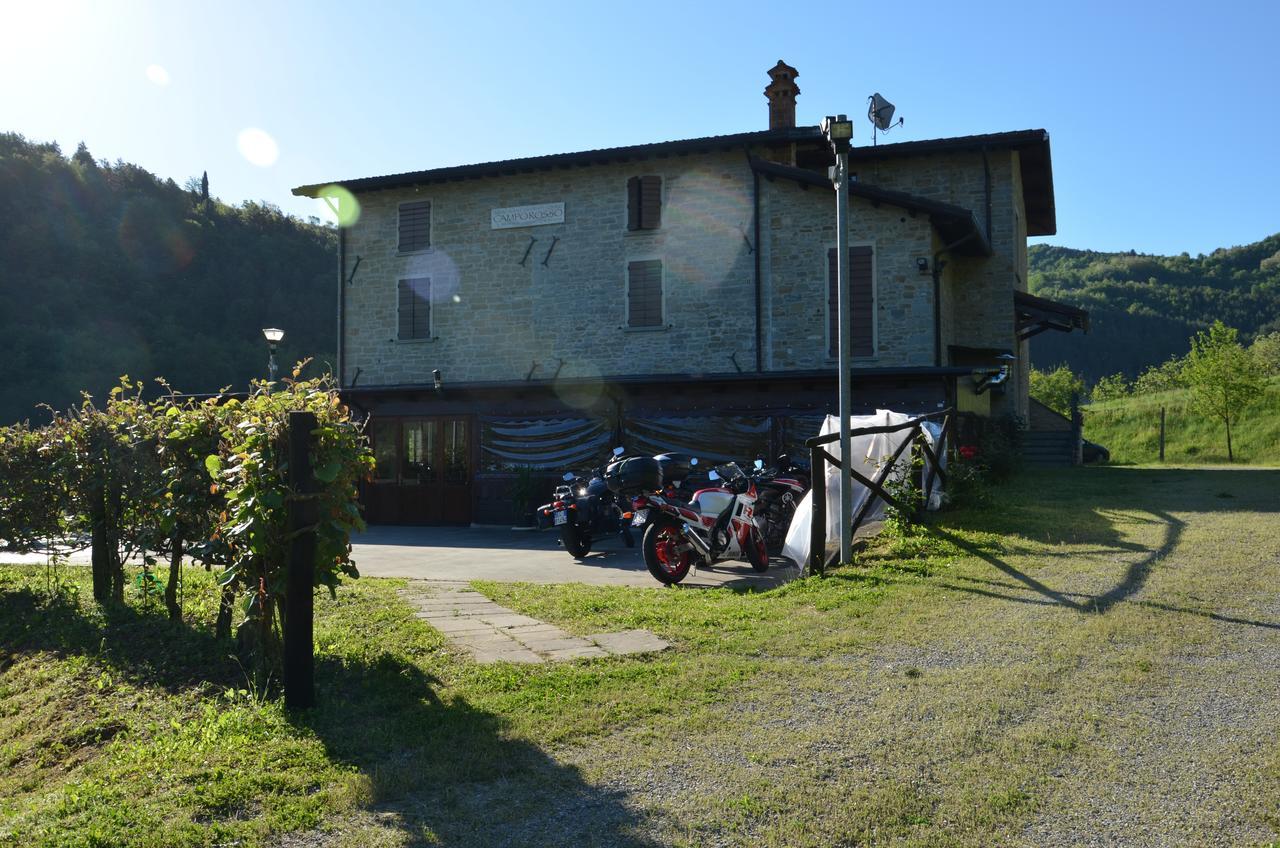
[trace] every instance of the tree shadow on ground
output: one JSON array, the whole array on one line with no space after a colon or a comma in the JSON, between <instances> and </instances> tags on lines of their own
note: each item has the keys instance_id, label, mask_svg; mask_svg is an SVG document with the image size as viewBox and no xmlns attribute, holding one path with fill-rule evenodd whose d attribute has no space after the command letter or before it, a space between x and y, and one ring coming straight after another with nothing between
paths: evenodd
<instances>
[{"instance_id":1,"label":"tree shadow on ground","mask_svg":"<svg viewBox=\"0 0 1280 848\"><path fill-rule=\"evenodd\" d=\"M211 632L169 620L158 605L155 611L141 610L129 605L110 605L89 612L75 599L62 594L47 595L28 588L0 591L0 669L5 668L15 655L46 651L58 657L89 656L119 677L140 685L159 687L172 694L205 684L220 688L245 685L244 671L232 656L232 645L215 640Z\"/></svg>"},{"instance_id":2,"label":"tree shadow on ground","mask_svg":"<svg viewBox=\"0 0 1280 848\"><path fill-rule=\"evenodd\" d=\"M512 737L505 720L458 697L440 697L441 682L400 657L384 652L371 657L318 656L315 672L317 707L291 717L297 731L319 737L331 759L348 765L368 779L375 828L392 832L394 844L410 846L489 846L520 845L647 846L655 844L642 835L644 817L627 806L625 793L590 786L576 768L558 763L534 745ZM134 685L158 687L174 695L206 688L208 696L245 685L245 674L231 654L232 644L214 639L212 633L168 620L161 609L151 613L126 606L95 610L63 595L50 596L27 587L1 587L0 592L0 674L24 655L47 652L61 658L85 655ZM281 844L326 844L324 833L294 837L280 834Z\"/></svg>"},{"instance_id":3,"label":"tree shadow on ground","mask_svg":"<svg viewBox=\"0 0 1280 848\"><path fill-rule=\"evenodd\" d=\"M407 846L505 846L530 845L646 846L655 844L642 835L643 816L627 806L625 793L590 786L575 767L556 762L535 745L513 737L504 718L478 708L457 696L440 697L441 683L418 666L386 653L367 663L323 656L316 667L317 706L296 717L297 724L315 733L325 744L331 757L357 768L370 782L372 809L380 827L394 828Z\"/></svg>"},{"instance_id":4,"label":"tree shadow on ground","mask_svg":"<svg viewBox=\"0 0 1280 848\"><path fill-rule=\"evenodd\" d=\"M1156 565L1176 550L1187 524L1173 512L1187 514L1240 511L1280 512L1280 500L1274 493L1280 485L1280 471L1232 469L1125 469L1105 468L1027 475L999 496L995 510L979 511L951 524L957 528L999 533L1001 523L1018 531L1010 544L978 545L936 524L926 525L926 531L994 567L1015 583L966 577L955 578L963 584L939 582L945 588L1025 603L1056 605L1084 613L1105 613L1119 603L1133 602L1167 611L1197 615L1229 623L1280 629L1280 625L1132 598L1141 590ZM1125 571L1111 588L1096 594L1059 591L1010 564L999 554L1018 551L1017 537L1050 543L1096 544L1090 554L1139 554L1125 565ZM1124 538L1124 525L1158 525L1164 529L1156 546L1133 543ZM1005 594L999 588L1031 590L1039 598ZM1047 556L1079 556L1079 550Z\"/></svg>"}]
</instances>

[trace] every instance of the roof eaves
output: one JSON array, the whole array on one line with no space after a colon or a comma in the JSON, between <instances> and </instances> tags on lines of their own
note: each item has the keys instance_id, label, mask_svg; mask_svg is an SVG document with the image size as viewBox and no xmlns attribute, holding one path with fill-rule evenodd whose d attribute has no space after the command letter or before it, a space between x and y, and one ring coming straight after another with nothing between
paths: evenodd
<instances>
[{"instance_id":1,"label":"roof eaves","mask_svg":"<svg viewBox=\"0 0 1280 848\"><path fill-rule=\"evenodd\" d=\"M666 155L676 155L720 149L729 150L756 144L780 144L817 140L822 137L818 127L796 127L777 130L769 130L686 139L521 158L305 185L294 188L291 193L299 196L316 197L321 189L331 185L340 185L353 192L370 191L414 185L503 175Z\"/></svg>"},{"instance_id":2,"label":"roof eaves","mask_svg":"<svg viewBox=\"0 0 1280 848\"><path fill-rule=\"evenodd\" d=\"M960 206L891 190L883 189L864 183L850 180L850 193L876 204L888 204L910 212L927 214L932 224L958 252L968 255L991 256L991 246L972 211ZM751 166L754 170L767 176L787 179L806 186L817 186L832 189L830 181L822 175L810 170L752 157Z\"/></svg>"}]
</instances>

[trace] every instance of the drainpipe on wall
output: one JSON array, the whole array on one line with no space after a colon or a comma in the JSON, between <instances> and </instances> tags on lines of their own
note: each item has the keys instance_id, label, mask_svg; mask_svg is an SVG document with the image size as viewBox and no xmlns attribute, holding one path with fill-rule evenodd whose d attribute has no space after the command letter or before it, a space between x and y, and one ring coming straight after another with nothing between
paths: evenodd
<instances>
[{"instance_id":1,"label":"drainpipe on wall","mask_svg":"<svg viewBox=\"0 0 1280 848\"><path fill-rule=\"evenodd\" d=\"M346 250L345 241L345 228L339 225L338 233L339 261L338 331L337 350L337 377L339 389L343 388L345 376L344 363L345 309L345 292L346 286L345 263Z\"/></svg>"},{"instance_id":2,"label":"drainpipe on wall","mask_svg":"<svg viewBox=\"0 0 1280 848\"><path fill-rule=\"evenodd\" d=\"M753 177L754 239L754 266L755 322L755 339L756 369L758 373L763 371L762 330L761 250L760 195L760 177L758 172L752 169Z\"/></svg>"},{"instance_id":3,"label":"drainpipe on wall","mask_svg":"<svg viewBox=\"0 0 1280 848\"><path fill-rule=\"evenodd\" d=\"M986 146L982 146L982 152L984 167L985 209L985 220L986 236L988 244L992 244L992 197L991 174L988 156L988 150Z\"/></svg>"}]
</instances>

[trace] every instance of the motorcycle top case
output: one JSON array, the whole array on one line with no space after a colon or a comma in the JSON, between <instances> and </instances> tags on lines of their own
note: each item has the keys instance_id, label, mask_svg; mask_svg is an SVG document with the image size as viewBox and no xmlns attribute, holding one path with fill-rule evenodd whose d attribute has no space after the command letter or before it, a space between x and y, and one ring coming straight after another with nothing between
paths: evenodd
<instances>
[{"instance_id":1,"label":"motorcycle top case","mask_svg":"<svg viewBox=\"0 0 1280 848\"><path fill-rule=\"evenodd\" d=\"M654 457L661 470L663 483L673 483L688 479L694 467L694 456L678 453L664 453Z\"/></svg>"},{"instance_id":2,"label":"motorcycle top case","mask_svg":"<svg viewBox=\"0 0 1280 848\"><path fill-rule=\"evenodd\" d=\"M658 490L662 484L662 471L658 461L649 457L632 457L612 463L605 470L604 478L609 489L616 493L634 493Z\"/></svg>"}]
</instances>

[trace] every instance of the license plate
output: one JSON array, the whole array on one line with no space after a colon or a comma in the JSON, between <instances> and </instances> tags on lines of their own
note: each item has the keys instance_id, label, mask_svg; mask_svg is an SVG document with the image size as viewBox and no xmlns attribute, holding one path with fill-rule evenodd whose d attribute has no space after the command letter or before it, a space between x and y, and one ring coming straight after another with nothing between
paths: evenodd
<instances>
[{"instance_id":1,"label":"license plate","mask_svg":"<svg viewBox=\"0 0 1280 848\"><path fill-rule=\"evenodd\" d=\"M568 515L566 510L559 510L554 513L554 525L558 526L566 524L568 521Z\"/></svg>"},{"instance_id":2,"label":"license plate","mask_svg":"<svg viewBox=\"0 0 1280 848\"><path fill-rule=\"evenodd\" d=\"M642 526L647 521L648 509L634 511L632 526Z\"/></svg>"}]
</instances>

